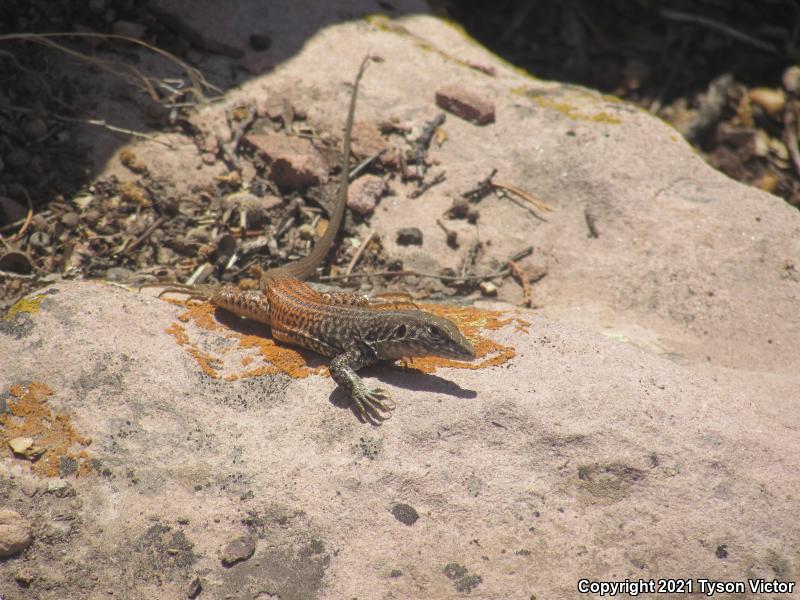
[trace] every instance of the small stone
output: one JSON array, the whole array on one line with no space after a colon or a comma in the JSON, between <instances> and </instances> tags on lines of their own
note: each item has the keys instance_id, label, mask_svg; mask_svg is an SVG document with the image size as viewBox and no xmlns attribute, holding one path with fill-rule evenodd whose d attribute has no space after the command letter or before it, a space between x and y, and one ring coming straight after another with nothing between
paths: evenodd
<instances>
[{"instance_id":1,"label":"small stone","mask_svg":"<svg viewBox=\"0 0 800 600\"><path fill-rule=\"evenodd\" d=\"M121 35L137 39L141 39L144 35L148 27L139 23L123 20L119 20L114 22L111 28L113 33L117 35Z\"/></svg>"},{"instance_id":2,"label":"small stone","mask_svg":"<svg viewBox=\"0 0 800 600\"><path fill-rule=\"evenodd\" d=\"M787 92L791 94L796 94L800 93L800 66L794 65L785 70L782 77L782 83Z\"/></svg>"},{"instance_id":3,"label":"small stone","mask_svg":"<svg viewBox=\"0 0 800 600\"><path fill-rule=\"evenodd\" d=\"M271 133L259 134L255 133L244 136L243 141L253 149L258 157L269 167L269 178L280 186L292 189L301 189L328 182L328 168L319 153L309 140L297 137L292 137Z\"/></svg>"},{"instance_id":4,"label":"small stone","mask_svg":"<svg viewBox=\"0 0 800 600\"><path fill-rule=\"evenodd\" d=\"M34 440L29 437L17 437L8 441L8 443L14 453L18 455L25 455L28 450L33 446Z\"/></svg>"},{"instance_id":5,"label":"small stone","mask_svg":"<svg viewBox=\"0 0 800 600\"><path fill-rule=\"evenodd\" d=\"M383 178L373 175L365 175L354 182L349 186L347 202L347 207L356 213L365 216L373 213L378 199L386 192L387 186Z\"/></svg>"},{"instance_id":6,"label":"small stone","mask_svg":"<svg viewBox=\"0 0 800 600\"><path fill-rule=\"evenodd\" d=\"M10 198L4 196L0 196L0 216L4 222L14 222L25 218L27 214L27 210L25 206Z\"/></svg>"},{"instance_id":7,"label":"small stone","mask_svg":"<svg viewBox=\"0 0 800 600\"><path fill-rule=\"evenodd\" d=\"M29 587L33 581L35 577L32 572L27 570L21 569L14 574L14 578L17 584L25 588Z\"/></svg>"},{"instance_id":8,"label":"small stone","mask_svg":"<svg viewBox=\"0 0 800 600\"><path fill-rule=\"evenodd\" d=\"M459 85L450 85L436 91L435 96L437 106L468 121L481 125L492 123L495 119L495 108L494 104L475 93Z\"/></svg>"},{"instance_id":9,"label":"small stone","mask_svg":"<svg viewBox=\"0 0 800 600\"><path fill-rule=\"evenodd\" d=\"M23 120L21 127L23 132L28 139L35 140L45 135L48 131L46 123L41 118L31 118Z\"/></svg>"},{"instance_id":10,"label":"small stone","mask_svg":"<svg viewBox=\"0 0 800 600\"><path fill-rule=\"evenodd\" d=\"M246 535L235 538L220 549L219 556L222 563L225 567L229 567L239 562L249 559L255 553L255 540L252 536Z\"/></svg>"},{"instance_id":11,"label":"small stone","mask_svg":"<svg viewBox=\"0 0 800 600\"><path fill-rule=\"evenodd\" d=\"M69 212L62 215L61 219L61 223L68 229L74 229L80 222L80 217L77 213L73 212Z\"/></svg>"},{"instance_id":12,"label":"small stone","mask_svg":"<svg viewBox=\"0 0 800 600\"><path fill-rule=\"evenodd\" d=\"M32 542L31 524L18 513L12 510L4 509L0 509L0 558L4 558L16 555L26 549Z\"/></svg>"},{"instance_id":13,"label":"small stone","mask_svg":"<svg viewBox=\"0 0 800 600\"><path fill-rule=\"evenodd\" d=\"M423 235L420 229L415 227L411 227L409 228L400 228L397 232L397 243L401 245L416 245L421 246L423 242Z\"/></svg>"},{"instance_id":14,"label":"small stone","mask_svg":"<svg viewBox=\"0 0 800 600\"><path fill-rule=\"evenodd\" d=\"M496 285L490 281L484 281L480 283L480 287L481 293L485 296L497 296L498 289Z\"/></svg>"},{"instance_id":15,"label":"small stone","mask_svg":"<svg viewBox=\"0 0 800 600\"><path fill-rule=\"evenodd\" d=\"M28 242L32 248L43 249L47 248L49 245L51 240L49 234L43 231L34 231L30 236Z\"/></svg>"},{"instance_id":16,"label":"small stone","mask_svg":"<svg viewBox=\"0 0 800 600\"><path fill-rule=\"evenodd\" d=\"M198 596L202 590L202 583L199 577L195 577L190 584L187 593L188 600L192 600Z\"/></svg>"},{"instance_id":17,"label":"small stone","mask_svg":"<svg viewBox=\"0 0 800 600\"><path fill-rule=\"evenodd\" d=\"M786 102L786 98L784 93L781 89L763 88L754 88L749 91L750 101L759 106L769 114L774 115L780 112L784 109Z\"/></svg>"},{"instance_id":18,"label":"small stone","mask_svg":"<svg viewBox=\"0 0 800 600\"><path fill-rule=\"evenodd\" d=\"M403 503L398 503L393 506L391 510L392 513L395 518L402 523L408 526L412 525L418 520L419 516L416 510L410 505Z\"/></svg>"}]
</instances>

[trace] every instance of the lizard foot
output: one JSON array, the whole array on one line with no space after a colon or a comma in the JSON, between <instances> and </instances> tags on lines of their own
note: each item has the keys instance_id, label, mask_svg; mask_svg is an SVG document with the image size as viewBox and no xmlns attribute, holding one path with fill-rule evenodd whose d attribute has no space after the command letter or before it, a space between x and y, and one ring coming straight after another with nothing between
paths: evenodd
<instances>
[{"instance_id":1,"label":"lizard foot","mask_svg":"<svg viewBox=\"0 0 800 600\"><path fill-rule=\"evenodd\" d=\"M357 411L362 418L369 421L384 421L391 417L390 413L396 406L392 400L388 391L382 388L369 388L364 386L353 391L352 399L355 403Z\"/></svg>"}]
</instances>

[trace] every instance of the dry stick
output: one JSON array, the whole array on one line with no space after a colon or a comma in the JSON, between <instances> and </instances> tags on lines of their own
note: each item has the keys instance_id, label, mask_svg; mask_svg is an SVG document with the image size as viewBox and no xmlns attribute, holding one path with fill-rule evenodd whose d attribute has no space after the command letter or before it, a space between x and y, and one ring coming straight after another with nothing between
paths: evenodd
<instances>
[{"instance_id":1,"label":"dry stick","mask_svg":"<svg viewBox=\"0 0 800 600\"><path fill-rule=\"evenodd\" d=\"M69 49L55 42L51 38L67 37L113 39L126 41L143 47L165 58L181 67L188 76L192 84L191 88L200 100L205 100L201 87L207 88L221 94L221 90L208 82L200 71L192 67L173 54L143 41L123 35L86 32L54 32L34 34L26 33L0 35L0 42L10 40L22 40L45 44L65 52L77 58L91 62L101 67L106 62ZM134 74L143 81L143 85L149 90L154 91L152 86L146 78L137 70L133 69ZM157 94L153 99L158 100Z\"/></svg>"},{"instance_id":2,"label":"dry stick","mask_svg":"<svg viewBox=\"0 0 800 600\"><path fill-rule=\"evenodd\" d=\"M369 243L376 237L376 233L373 231L362 243L356 252L348 265L344 275L347 277L352 273L353 269L357 263L360 259Z\"/></svg>"},{"instance_id":3,"label":"dry stick","mask_svg":"<svg viewBox=\"0 0 800 600\"><path fill-rule=\"evenodd\" d=\"M424 183L418 188L409 193L409 198L416 198L420 196L428 190L433 187L444 181L446 177L446 172L439 172L433 179L428 182Z\"/></svg>"},{"instance_id":4,"label":"dry stick","mask_svg":"<svg viewBox=\"0 0 800 600\"><path fill-rule=\"evenodd\" d=\"M152 234L154 230L161 226L167 219L167 217L160 217L155 221L133 242L126 248L121 252L125 254L129 253L137 247L146 239Z\"/></svg>"},{"instance_id":5,"label":"dry stick","mask_svg":"<svg viewBox=\"0 0 800 600\"><path fill-rule=\"evenodd\" d=\"M239 146L244 135L256 120L257 114L255 107L250 107L247 116L238 125L235 130L231 125L233 121L229 113L226 112L226 117L230 128L232 132L232 139L229 145L221 145L221 150L223 155L223 159L231 170L240 171L239 161L236 156Z\"/></svg>"},{"instance_id":6,"label":"dry stick","mask_svg":"<svg viewBox=\"0 0 800 600\"><path fill-rule=\"evenodd\" d=\"M511 273L521 286L523 291L523 306L530 308L532 305L532 289L524 273L517 263L511 260L507 261L507 265L511 272Z\"/></svg>"},{"instance_id":7,"label":"dry stick","mask_svg":"<svg viewBox=\"0 0 800 600\"><path fill-rule=\"evenodd\" d=\"M104 128L114 132L121 133L155 142L173 149L174 145L158 139L157 137L132 130L111 125L104 120L94 119L82 119L64 116L44 111L13 105L3 105L3 109L8 109L14 112L41 116L63 122L72 123L87 124Z\"/></svg>"},{"instance_id":8,"label":"dry stick","mask_svg":"<svg viewBox=\"0 0 800 600\"><path fill-rule=\"evenodd\" d=\"M11 241L16 241L22 238L22 237L29 226L32 220L33 212L33 204L29 194L23 187L22 190L24 194L27 202L28 207L28 211L23 224L20 229L15 235L11 237Z\"/></svg>"},{"instance_id":9,"label":"dry stick","mask_svg":"<svg viewBox=\"0 0 800 600\"><path fill-rule=\"evenodd\" d=\"M663 9L658 12L662 17L676 21L700 25L756 47L762 50L776 54L780 54L773 44L761 40L753 37L729 26L709 18L668 9Z\"/></svg>"},{"instance_id":10,"label":"dry stick","mask_svg":"<svg viewBox=\"0 0 800 600\"><path fill-rule=\"evenodd\" d=\"M552 212L554 209L548 204L536 198L530 194L516 187L503 183L491 181L491 185L496 188L502 189L513 193L519 196L535 206L544 212Z\"/></svg>"}]
</instances>

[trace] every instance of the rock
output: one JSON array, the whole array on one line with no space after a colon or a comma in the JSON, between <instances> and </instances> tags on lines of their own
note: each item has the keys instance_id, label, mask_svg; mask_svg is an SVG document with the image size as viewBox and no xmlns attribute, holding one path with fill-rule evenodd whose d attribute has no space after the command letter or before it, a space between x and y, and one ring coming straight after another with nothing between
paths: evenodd
<instances>
[{"instance_id":1,"label":"rock","mask_svg":"<svg viewBox=\"0 0 800 600\"><path fill-rule=\"evenodd\" d=\"M70 212L63 214L60 220L63 225L68 229L74 229L80 222L80 217L77 213L73 212Z\"/></svg>"},{"instance_id":2,"label":"rock","mask_svg":"<svg viewBox=\"0 0 800 600\"><path fill-rule=\"evenodd\" d=\"M30 571L25 569L21 569L16 571L14 575L14 580L21 586L19 587L28 588L35 578L34 574Z\"/></svg>"},{"instance_id":3,"label":"rock","mask_svg":"<svg viewBox=\"0 0 800 600\"><path fill-rule=\"evenodd\" d=\"M403 503L394 504L391 510L392 513L395 518L402 523L408 526L415 524L419 517L417 511L410 505Z\"/></svg>"},{"instance_id":4,"label":"rock","mask_svg":"<svg viewBox=\"0 0 800 600\"><path fill-rule=\"evenodd\" d=\"M0 558L10 557L18 554L24 550L31 544L32 540L31 524L18 513L12 510L4 509L0 509Z\"/></svg>"},{"instance_id":5,"label":"rock","mask_svg":"<svg viewBox=\"0 0 800 600\"><path fill-rule=\"evenodd\" d=\"M247 560L254 554L256 545L255 538L249 535L245 535L236 538L228 543L220 549L219 556L222 563L225 567L229 567L238 562Z\"/></svg>"},{"instance_id":6,"label":"rock","mask_svg":"<svg viewBox=\"0 0 800 600\"><path fill-rule=\"evenodd\" d=\"M482 281L479 286L481 291L482 295L489 297L497 296L498 289L496 285L490 281Z\"/></svg>"},{"instance_id":7,"label":"rock","mask_svg":"<svg viewBox=\"0 0 800 600\"><path fill-rule=\"evenodd\" d=\"M392 156L391 147L381 133L380 125L374 121L359 121L354 124L351 139L351 151L354 156L364 158L379 154L378 161L384 163Z\"/></svg>"},{"instance_id":8,"label":"rock","mask_svg":"<svg viewBox=\"0 0 800 600\"><path fill-rule=\"evenodd\" d=\"M463 119L481 125L485 125L495 121L495 107L493 103L485 99L476 93L458 84L454 84L438 89L435 94L436 104L440 107Z\"/></svg>"},{"instance_id":9,"label":"rock","mask_svg":"<svg viewBox=\"0 0 800 600\"><path fill-rule=\"evenodd\" d=\"M387 191L387 185L383 178L373 175L365 175L350 184L348 191L347 206L353 211L363 216L371 214L374 210L378 199Z\"/></svg>"},{"instance_id":10,"label":"rock","mask_svg":"<svg viewBox=\"0 0 800 600\"><path fill-rule=\"evenodd\" d=\"M250 134L244 136L243 141L255 150L258 156L265 161L269 169L269 178L280 186L292 189L300 189L328 182L328 171L325 163L310 141L297 137L293 137L272 133Z\"/></svg>"},{"instance_id":11,"label":"rock","mask_svg":"<svg viewBox=\"0 0 800 600\"><path fill-rule=\"evenodd\" d=\"M409 227L407 228L401 228L397 230L397 243L400 245L416 245L421 246L423 242L423 235L420 229L416 227Z\"/></svg>"},{"instance_id":12,"label":"rock","mask_svg":"<svg viewBox=\"0 0 800 600\"><path fill-rule=\"evenodd\" d=\"M199 577L195 577L190 584L187 593L188 600L192 600L198 596L201 592L203 588L202 583Z\"/></svg>"},{"instance_id":13,"label":"rock","mask_svg":"<svg viewBox=\"0 0 800 600\"><path fill-rule=\"evenodd\" d=\"M36 118L31 118L25 119L21 125L21 128L26 137L31 140L35 140L45 135L48 130L46 123L42 119L34 117Z\"/></svg>"}]
</instances>

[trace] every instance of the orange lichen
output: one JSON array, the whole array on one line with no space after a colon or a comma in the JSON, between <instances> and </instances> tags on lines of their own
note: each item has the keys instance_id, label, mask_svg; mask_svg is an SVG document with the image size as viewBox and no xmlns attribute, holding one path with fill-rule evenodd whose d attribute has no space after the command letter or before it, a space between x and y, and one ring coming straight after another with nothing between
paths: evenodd
<instances>
[{"instance_id":1,"label":"orange lichen","mask_svg":"<svg viewBox=\"0 0 800 600\"><path fill-rule=\"evenodd\" d=\"M76 476L84 475L91 471L90 455L85 448L91 444L91 439L76 432L69 415L64 413L54 414L48 405L47 399L54 393L46 384L32 381L28 386L12 385L9 393L17 400L7 399L8 412L0 413L0 444L10 456L20 461L31 462L32 471L41 476L53 477L59 475L63 457L69 459L77 464ZM9 447L9 441L21 437L29 437L41 452L24 458L16 456Z\"/></svg>"},{"instance_id":2,"label":"orange lichen","mask_svg":"<svg viewBox=\"0 0 800 600\"><path fill-rule=\"evenodd\" d=\"M194 342L182 324L176 323L166 329L197 363L201 370L210 377L231 381L270 374L283 373L295 378L302 378L314 374L329 374L325 366L309 366L307 362L308 352L275 343L268 335L268 329L255 333L247 333L231 329L215 318L216 310L211 304L188 301L182 305L186 310L178 317L181 322L191 322L200 330L213 332L231 342L221 348L217 339L213 344L213 352L202 350L203 340L201 335ZM517 355L514 349L481 335L482 331L499 329L513 324L519 332L526 333L530 323L516 317L510 317L505 312L484 310L471 307L458 307L428 304L421 308L454 321L474 346L478 360L469 363L434 357L409 359L402 362L406 367L429 373L443 367L466 369L478 369L503 364ZM226 361L227 355L235 355L234 361Z\"/></svg>"}]
</instances>

